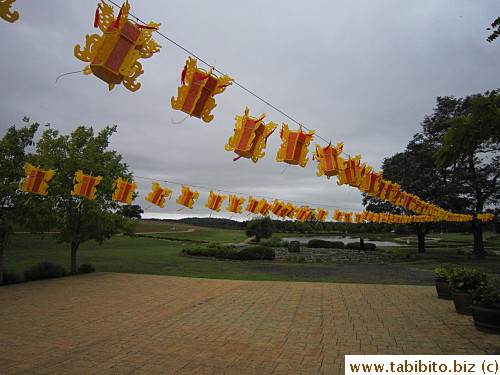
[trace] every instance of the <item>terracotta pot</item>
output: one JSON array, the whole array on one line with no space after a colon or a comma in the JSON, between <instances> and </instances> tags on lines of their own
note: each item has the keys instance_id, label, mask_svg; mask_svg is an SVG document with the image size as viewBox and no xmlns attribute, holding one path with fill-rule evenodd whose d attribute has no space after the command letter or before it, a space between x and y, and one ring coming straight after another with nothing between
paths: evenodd
<instances>
[{"instance_id":1,"label":"terracotta pot","mask_svg":"<svg viewBox=\"0 0 500 375\"><path fill-rule=\"evenodd\" d=\"M472 315L472 310L470 306L472 302L471 292L468 290L463 290L451 288L452 297L455 307L456 312L466 315Z\"/></svg>"},{"instance_id":2,"label":"terracotta pot","mask_svg":"<svg viewBox=\"0 0 500 375\"><path fill-rule=\"evenodd\" d=\"M489 305L483 304L475 300L471 306L475 327L479 331L489 333L500 334L500 308Z\"/></svg>"},{"instance_id":3,"label":"terracotta pot","mask_svg":"<svg viewBox=\"0 0 500 375\"><path fill-rule=\"evenodd\" d=\"M451 289L451 288L446 280L438 278L435 278L435 285L438 297L439 298L441 299L452 300Z\"/></svg>"}]
</instances>

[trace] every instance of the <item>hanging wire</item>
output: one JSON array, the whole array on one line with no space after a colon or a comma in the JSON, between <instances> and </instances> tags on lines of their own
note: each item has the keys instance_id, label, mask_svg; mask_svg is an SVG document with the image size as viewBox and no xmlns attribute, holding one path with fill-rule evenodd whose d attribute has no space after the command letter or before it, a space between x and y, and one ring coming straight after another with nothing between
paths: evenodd
<instances>
[{"instance_id":1,"label":"hanging wire","mask_svg":"<svg viewBox=\"0 0 500 375\"><path fill-rule=\"evenodd\" d=\"M134 176L134 178L158 182L158 181L166 183L171 184L182 186L187 186L192 187L198 189L217 191L230 194L249 196L253 196L270 200L277 199L281 201L285 201L302 205L322 207L328 207L340 209L344 210L359 211L363 210L336 206L327 204L322 204L289 200L255 194L250 194L241 192L237 192L223 189L190 184L181 183L172 181L151 178L139 176Z\"/></svg>"},{"instance_id":2,"label":"hanging wire","mask_svg":"<svg viewBox=\"0 0 500 375\"><path fill-rule=\"evenodd\" d=\"M269 102L245 87L234 79L233 84L234 84L264 103L296 124L301 126L308 131L313 131L301 123L273 105ZM155 30L156 33L176 46L181 49L188 54L209 67L213 66L192 52L176 42L163 33L158 30ZM146 22L142 20L138 17L134 15L130 15L137 20L136 21L146 25ZM326 139L322 137L317 134L315 134L316 137L322 140L327 143L330 143ZM213 67L213 71L214 71L221 75L226 75L218 69ZM107 0L118 8L120 6L113 1Z\"/></svg>"}]
</instances>

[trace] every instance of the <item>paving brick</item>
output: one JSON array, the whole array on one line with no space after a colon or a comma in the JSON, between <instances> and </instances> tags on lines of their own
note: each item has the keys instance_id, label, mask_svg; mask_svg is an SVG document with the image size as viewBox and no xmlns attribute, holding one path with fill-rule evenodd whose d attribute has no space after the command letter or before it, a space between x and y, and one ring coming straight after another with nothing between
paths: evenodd
<instances>
[{"instance_id":1,"label":"paving brick","mask_svg":"<svg viewBox=\"0 0 500 375\"><path fill-rule=\"evenodd\" d=\"M0 373L17 375L68 374L100 375L109 374L155 375L160 374L322 374L343 373L345 354L500 354L500 336L477 332L470 317L456 314L452 302L438 299L434 287L418 286L234 281L106 273L92 274L0 287Z\"/></svg>"}]
</instances>

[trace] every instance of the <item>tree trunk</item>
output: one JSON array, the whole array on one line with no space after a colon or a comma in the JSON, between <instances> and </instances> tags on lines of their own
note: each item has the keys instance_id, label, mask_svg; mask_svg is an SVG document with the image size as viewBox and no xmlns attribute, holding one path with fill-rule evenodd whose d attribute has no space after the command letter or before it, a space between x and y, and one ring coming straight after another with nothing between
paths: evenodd
<instances>
[{"instance_id":1,"label":"tree trunk","mask_svg":"<svg viewBox=\"0 0 500 375\"><path fill-rule=\"evenodd\" d=\"M418 253L425 253L425 237L428 231L428 229L423 227L423 225L419 224L417 224L416 227L417 227L418 247Z\"/></svg>"},{"instance_id":2,"label":"tree trunk","mask_svg":"<svg viewBox=\"0 0 500 375\"><path fill-rule=\"evenodd\" d=\"M72 241L71 244L71 274L76 274L77 272L77 251L80 243L77 241Z\"/></svg>"},{"instance_id":3,"label":"tree trunk","mask_svg":"<svg viewBox=\"0 0 500 375\"><path fill-rule=\"evenodd\" d=\"M486 259L486 253L484 248L483 237L483 233L482 222L476 218L472 220L472 229L474 241L473 248L473 253L475 258L478 259L482 259L482 260Z\"/></svg>"}]
</instances>

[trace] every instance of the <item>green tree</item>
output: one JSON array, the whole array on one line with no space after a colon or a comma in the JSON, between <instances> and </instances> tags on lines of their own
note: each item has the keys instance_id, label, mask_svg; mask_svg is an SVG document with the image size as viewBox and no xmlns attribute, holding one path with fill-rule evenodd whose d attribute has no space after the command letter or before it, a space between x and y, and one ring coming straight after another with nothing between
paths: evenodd
<instances>
[{"instance_id":1,"label":"green tree","mask_svg":"<svg viewBox=\"0 0 500 375\"><path fill-rule=\"evenodd\" d=\"M465 113L447 121L449 128L442 138L442 145L435 154L436 164L443 170L461 171L461 194L465 199L464 210L473 215L484 212L486 208L497 209L499 205L500 193L498 189L500 172L500 95L498 89L478 96L471 97L466 108ZM483 240L483 223L475 217L472 223L472 230L474 237L474 254L476 258L485 259Z\"/></svg>"},{"instance_id":2,"label":"green tree","mask_svg":"<svg viewBox=\"0 0 500 375\"><path fill-rule=\"evenodd\" d=\"M264 217L266 218L256 219L250 220L247 224L245 231L246 235L249 237L255 236L255 241L260 243L260 239L265 238L272 238L272 223L270 218Z\"/></svg>"},{"instance_id":3,"label":"green tree","mask_svg":"<svg viewBox=\"0 0 500 375\"><path fill-rule=\"evenodd\" d=\"M33 144L33 138L37 130L39 125L35 123L17 129L13 126L7 129L6 133L0 141L0 284L3 284L4 266L4 250L13 232L14 226L22 221L24 214L30 208L24 205L27 198L19 189L19 184L24 174L23 170L26 157L26 148ZM29 123L29 118L24 118L23 122Z\"/></svg>"},{"instance_id":4,"label":"green tree","mask_svg":"<svg viewBox=\"0 0 500 375\"><path fill-rule=\"evenodd\" d=\"M125 217L132 219L141 219L141 216L144 212L141 207L140 205L125 205L120 207L117 211L118 212Z\"/></svg>"},{"instance_id":5,"label":"green tree","mask_svg":"<svg viewBox=\"0 0 500 375\"><path fill-rule=\"evenodd\" d=\"M488 36L487 41L491 43L493 41L500 36L500 17L498 17L492 22L491 27L492 28L487 28L487 30L493 30L493 32Z\"/></svg>"},{"instance_id":6,"label":"green tree","mask_svg":"<svg viewBox=\"0 0 500 375\"><path fill-rule=\"evenodd\" d=\"M71 273L77 273L77 252L80 245L89 240L95 240L100 243L121 231L132 235L133 225L121 215L112 212L116 206L116 202L112 200L113 189L112 185L116 177L131 178L127 165L122 162L122 156L115 151L108 150L109 138L116 130L116 126L106 127L95 136L92 128L80 126L69 135L60 135L57 130L51 129L44 131L36 146L36 154L31 156L34 162L44 167L56 170L56 174L50 182L50 194L39 202L48 213L47 218L59 231L56 237L58 241L70 244L71 252ZM104 177L97 187L97 198L90 200L70 194L75 184L74 180L75 174L79 169L85 173Z\"/></svg>"}]
</instances>

